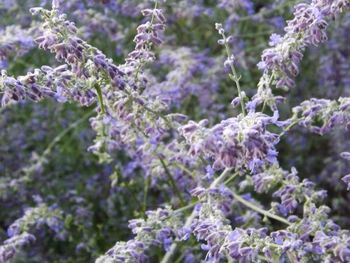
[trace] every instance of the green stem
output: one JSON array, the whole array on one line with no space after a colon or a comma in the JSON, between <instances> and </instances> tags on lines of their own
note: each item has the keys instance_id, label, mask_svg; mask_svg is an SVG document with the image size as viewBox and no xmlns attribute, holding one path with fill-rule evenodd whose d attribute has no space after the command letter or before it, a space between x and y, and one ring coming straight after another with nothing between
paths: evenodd
<instances>
[{"instance_id":1,"label":"green stem","mask_svg":"<svg viewBox=\"0 0 350 263\"><path fill-rule=\"evenodd\" d=\"M60 142L63 137L67 135L70 131L74 129L83 122L91 116L92 116L93 112L94 111L91 111L86 114L80 119L73 123L60 133L55 137L45 150L42 155L42 157L43 157L49 154L54 146L59 142Z\"/></svg>"},{"instance_id":2,"label":"green stem","mask_svg":"<svg viewBox=\"0 0 350 263\"><path fill-rule=\"evenodd\" d=\"M147 201L149 189L151 178L149 177L145 180L144 191L143 203L142 210L143 213L141 214L145 214L147 207Z\"/></svg>"},{"instance_id":3,"label":"green stem","mask_svg":"<svg viewBox=\"0 0 350 263\"><path fill-rule=\"evenodd\" d=\"M263 215L276 220L282 223L289 225L292 225L287 220L281 217L271 213L263 209L248 201L243 198L232 191L233 196L236 200L244 205L249 208Z\"/></svg>"},{"instance_id":4,"label":"green stem","mask_svg":"<svg viewBox=\"0 0 350 263\"><path fill-rule=\"evenodd\" d=\"M215 179L213 183L211 184L209 188L214 188L224 181L229 173L231 172L232 168L226 168L219 177Z\"/></svg>"},{"instance_id":5,"label":"green stem","mask_svg":"<svg viewBox=\"0 0 350 263\"><path fill-rule=\"evenodd\" d=\"M25 167L21 169L21 172L25 170L30 173L35 170L35 166L39 163L43 163L46 157L50 154L52 150L69 132L73 130L79 125L91 116L92 116L93 112L94 111L90 111L86 114L80 119L70 125L64 130L57 135L46 148L43 152L38 158L38 163L32 164Z\"/></svg>"},{"instance_id":6,"label":"green stem","mask_svg":"<svg viewBox=\"0 0 350 263\"><path fill-rule=\"evenodd\" d=\"M175 262L175 263L179 263L184 261L183 260L185 256L184 252Z\"/></svg>"},{"instance_id":7,"label":"green stem","mask_svg":"<svg viewBox=\"0 0 350 263\"><path fill-rule=\"evenodd\" d=\"M155 17L154 13L153 12L151 19L150 24L151 22L151 26L153 24ZM157 0L155 1L154 10L157 9L158 1Z\"/></svg>"},{"instance_id":8,"label":"green stem","mask_svg":"<svg viewBox=\"0 0 350 263\"><path fill-rule=\"evenodd\" d=\"M237 173L239 172L235 173L224 182L224 185L228 185L230 182L234 180L239 173Z\"/></svg>"},{"instance_id":9,"label":"green stem","mask_svg":"<svg viewBox=\"0 0 350 263\"><path fill-rule=\"evenodd\" d=\"M298 120L293 121L288 127L279 134L279 137L281 137L286 133L297 124L299 123L300 119L296 119Z\"/></svg>"},{"instance_id":10,"label":"green stem","mask_svg":"<svg viewBox=\"0 0 350 263\"><path fill-rule=\"evenodd\" d=\"M174 163L173 166L177 167L182 170L193 178L195 178L195 175L188 169L183 165L179 163Z\"/></svg>"},{"instance_id":11,"label":"green stem","mask_svg":"<svg viewBox=\"0 0 350 263\"><path fill-rule=\"evenodd\" d=\"M177 213L181 213L191 208L192 208L200 202L195 202L193 203L192 203L186 206L180 208L176 210L174 210L175 215Z\"/></svg>"},{"instance_id":12,"label":"green stem","mask_svg":"<svg viewBox=\"0 0 350 263\"><path fill-rule=\"evenodd\" d=\"M230 63L230 67L231 69L232 75L231 79L234 81L238 92L238 96L240 97L240 101L242 113L245 117L246 113L244 99L242 96L240 82L239 83L240 77L241 76L238 76L237 72L233 64L234 63ZM227 39L225 35L226 34L222 34L223 39L225 44L224 44L226 52L227 57L229 60L232 53L227 43Z\"/></svg>"},{"instance_id":13,"label":"green stem","mask_svg":"<svg viewBox=\"0 0 350 263\"><path fill-rule=\"evenodd\" d=\"M168 168L165 163L163 159L159 157L159 159L162 165L169 180L170 184L173 189L173 190L179 199L180 201L181 206L184 206L185 204L185 202L181 194L180 190L179 190L175 181Z\"/></svg>"},{"instance_id":14,"label":"green stem","mask_svg":"<svg viewBox=\"0 0 350 263\"><path fill-rule=\"evenodd\" d=\"M94 87L97 93L98 99L101 109L102 114L106 113L105 112L105 109L103 99L102 91L100 86L96 83L95 83Z\"/></svg>"},{"instance_id":15,"label":"green stem","mask_svg":"<svg viewBox=\"0 0 350 263\"><path fill-rule=\"evenodd\" d=\"M262 106L262 111L260 112L264 113L266 108L266 100L264 100L263 107Z\"/></svg>"}]
</instances>

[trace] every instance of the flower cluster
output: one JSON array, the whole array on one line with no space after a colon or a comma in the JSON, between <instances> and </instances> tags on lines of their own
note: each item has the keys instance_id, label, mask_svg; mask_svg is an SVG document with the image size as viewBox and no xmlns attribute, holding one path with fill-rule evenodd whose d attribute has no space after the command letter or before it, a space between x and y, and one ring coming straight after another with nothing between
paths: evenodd
<instances>
[{"instance_id":1,"label":"flower cluster","mask_svg":"<svg viewBox=\"0 0 350 263\"><path fill-rule=\"evenodd\" d=\"M329 132L334 128L340 125L344 125L348 131L350 128L350 98L339 98L338 101L334 101L325 99L316 99L314 98L310 100L302 102L301 104L293 109L294 113L300 116L301 121L299 121L299 124L307 128L312 132L317 133L322 135Z\"/></svg>"},{"instance_id":2,"label":"flower cluster","mask_svg":"<svg viewBox=\"0 0 350 263\"><path fill-rule=\"evenodd\" d=\"M10 103L23 101L28 99L37 102L45 98L52 98L62 103L69 101L75 101L84 106L91 105L95 100L96 96L94 91L86 88L86 86L92 84L85 81L77 81L73 78L73 74L66 65L62 65L55 68L52 68L48 66L44 66L40 69L35 70L22 77L14 78L8 75L6 71L1 71L0 86L4 94L2 97L2 106L5 106Z\"/></svg>"},{"instance_id":3,"label":"flower cluster","mask_svg":"<svg viewBox=\"0 0 350 263\"><path fill-rule=\"evenodd\" d=\"M219 170L225 168L248 169L253 172L260 168L265 164L272 164L276 162L277 152L275 146L279 140L279 135L267 131L267 126L271 124L284 125L277 120L276 116L272 117L259 113L250 113L246 116L239 116L236 118L230 118L225 120L209 129L205 127L208 122L204 120L198 123L192 121L180 128L180 132L184 137L190 146L189 153L192 155L202 155L214 161L213 165L214 169Z\"/></svg>"},{"instance_id":4,"label":"flower cluster","mask_svg":"<svg viewBox=\"0 0 350 263\"><path fill-rule=\"evenodd\" d=\"M7 231L9 237L13 237L19 235L24 231L28 231L32 228L36 227L39 228L43 225L47 225L50 229L56 233L58 238L64 238L64 233L63 228L64 228L62 220L62 213L60 210L48 207L44 204L40 204L38 207L32 208L28 208L25 212L23 216L15 221L14 223L10 225Z\"/></svg>"},{"instance_id":5,"label":"flower cluster","mask_svg":"<svg viewBox=\"0 0 350 263\"><path fill-rule=\"evenodd\" d=\"M295 86L295 78L299 73L300 63L303 57L303 53L308 46L313 45L317 45L327 40L326 30L328 25L327 20L334 18L342 12L350 3L342 0L338 1L319 1L315 0L310 3L301 3L295 6L294 19L287 21L287 25L284 29L286 33L282 36L276 34L272 34L269 43L272 47L264 50L262 54L261 60L258 64L258 68L264 72L260 80L258 92L255 97L255 103L267 105L274 108L279 99L272 94L271 88L272 84L279 88L284 88L288 89Z\"/></svg>"},{"instance_id":6,"label":"flower cluster","mask_svg":"<svg viewBox=\"0 0 350 263\"><path fill-rule=\"evenodd\" d=\"M149 61L153 61L155 59L154 55L150 50L152 46L159 46L162 42L160 35L165 29L165 24L166 20L160 9L146 9L142 10L142 14L146 17L152 18L144 24L138 26L137 30L137 34L134 39L135 44L136 42L135 50L128 55L126 62L136 68L140 66L139 64Z\"/></svg>"},{"instance_id":7,"label":"flower cluster","mask_svg":"<svg viewBox=\"0 0 350 263\"><path fill-rule=\"evenodd\" d=\"M0 256L1 262L9 262L20 250L26 246L30 245L36 241L35 237L33 235L26 233L22 233L22 234L14 236L6 240L2 246L0 246Z\"/></svg>"},{"instance_id":8,"label":"flower cluster","mask_svg":"<svg viewBox=\"0 0 350 263\"><path fill-rule=\"evenodd\" d=\"M155 211L146 211L147 218L146 220L140 219L129 220L129 227L135 235L135 238L126 242L117 242L114 247L107 251L106 255L99 258L95 261L101 263L106 262L148 262L148 257L145 250L149 250L152 246L164 246L165 250L168 250L176 235L175 229L180 228L181 222L176 214L172 210L167 208L168 209L159 209Z\"/></svg>"},{"instance_id":9,"label":"flower cluster","mask_svg":"<svg viewBox=\"0 0 350 263\"><path fill-rule=\"evenodd\" d=\"M315 0L310 3L311 4L301 3L295 6L294 17L292 20L288 21L285 30L286 34L282 37L278 35L272 35L270 41L272 48L266 49L262 55L262 60L258 66L265 71L270 71L270 73L276 80L276 87L290 87L294 86L294 82L293 78L299 73L299 64L303 56L302 52L308 45L316 45L327 40L326 32L327 24L326 20L335 16L342 12L345 7L349 6L350 2L341 0L339 1L319 1Z\"/></svg>"}]
</instances>

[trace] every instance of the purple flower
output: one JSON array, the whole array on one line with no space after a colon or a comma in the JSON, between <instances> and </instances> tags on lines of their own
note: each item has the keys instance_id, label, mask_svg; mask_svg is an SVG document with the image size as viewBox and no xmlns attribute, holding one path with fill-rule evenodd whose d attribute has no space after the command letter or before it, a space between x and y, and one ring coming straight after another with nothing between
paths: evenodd
<instances>
[{"instance_id":1,"label":"purple flower","mask_svg":"<svg viewBox=\"0 0 350 263\"><path fill-rule=\"evenodd\" d=\"M342 152L340 155L341 157L347 160L350 160L350 152Z\"/></svg>"},{"instance_id":2,"label":"purple flower","mask_svg":"<svg viewBox=\"0 0 350 263\"><path fill-rule=\"evenodd\" d=\"M347 184L347 188L349 192L350 190L350 174L345 176L341 179Z\"/></svg>"},{"instance_id":3,"label":"purple flower","mask_svg":"<svg viewBox=\"0 0 350 263\"><path fill-rule=\"evenodd\" d=\"M344 6L349 6L349 1L338 1L334 2L326 1L319 1L315 0L310 3L300 3L295 6L294 16L292 20L287 21L287 25L285 29L286 34L281 38L274 34L271 37L270 42L273 47L264 50L261 61L265 64L259 63L259 68L264 70L265 74L273 74L274 84L278 87L282 88L286 87L289 88L294 86L294 78L299 72L299 65L303 56L302 52L308 45L316 45L327 40L326 29L328 25L326 19L332 18L342 11Z\"/></svg>"},{"instance_id":4,"label":"purple flower","mask_svg":"<svg viewBox=\"0 0 350 263\"><path fill-rule=\"evenodd\" d=\"M274 33L275 34L273 34L270 36L270 40L269 45L271 46L275 46L279 44L283 41L283 38L279 35Z\"/></svg>"},{"instance_id":5,"label":"purple flower","mask_svg":"<svg viewBox=\"0 0 350 263\"><path fill-rule=\"evenodd\" d=\"M16 235L4 241L3 245L0 246L0 261L3 262L8 262L25 247L33 244L36 240L36 238L31 234L25 232L19 235Z\"/></svg>"},{"instance_id":6,"label":"purple flower","mask_svg":"<svg viewBox=\"0 0 350 263\"><path fill-rule=\"evenodd\" d=\"M187 142L190 146L189 154L196 155L203 154L207 157L214 160L213 168L217 170L224 168L235 167L244 167L255 172L265 163L272 163L276 162L276 152L274 145L278 142L279 138L275 134L271 133L266 130L267 125L277 123L276 119L263 114L249 113L246 117L232 118L221 122L210 129L204 128L204 122L200 123L188 122L190 123L180 128L180 133L186 138Z\"/></svg>"}]
</instances>

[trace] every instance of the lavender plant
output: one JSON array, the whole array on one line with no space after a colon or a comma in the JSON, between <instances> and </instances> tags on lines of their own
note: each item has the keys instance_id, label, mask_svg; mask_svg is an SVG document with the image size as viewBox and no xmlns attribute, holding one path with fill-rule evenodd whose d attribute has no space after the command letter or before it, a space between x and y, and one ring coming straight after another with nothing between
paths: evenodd
<instances>
[{"instance_id":1,"label":"lavender plant","mask_svg":"<svg viewBox=\"0 0 350 263\"><path fill-rule=\"evenodd\" d=\"M350 221L347 204L350 200L349 150L350 104L347 75L348 51L346 35L350 2L346 0L274 1L140 1L29 1L23 6L16 0L0 3L0 13L16 14L16 22L11 15L2 17L0 30L5 34L0 40L0 93L1 99L0 132L0 262L218 262L350 262Z\"/></svg>"}]
</instances>

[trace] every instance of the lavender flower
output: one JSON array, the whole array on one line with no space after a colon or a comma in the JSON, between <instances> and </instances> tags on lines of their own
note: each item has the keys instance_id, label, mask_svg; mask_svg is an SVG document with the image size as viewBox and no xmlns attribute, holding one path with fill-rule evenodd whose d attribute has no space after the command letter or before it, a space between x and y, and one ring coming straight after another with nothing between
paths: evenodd
<instances>
[{"instance_id":1,"label":"lavender flower","mask_svg":"<svg viewBox=\"0 0 350 263\"><path fill-rule=\"evenodd\" d=\"M95 100L96 94L90 90L84 90L83 87L92 84L88 84L84 81L76 81L73 77L73 73L68 70L67 66L63 65L55 68L44 66L40 69L37 69L33 72L21 77L15 78L8 76L6 71L1 71L0 86L1 90L3 90L4 94L2 98L2 106L5 106L10 103L22 101L30 99L37 102L45 98L53 98L62 103L69 100L73 101L77 101L82 105L86 106L92 104Z\"/></svg>"},{"instance_id":2,"label":"lavender flower","mask_svg":"<svg viewBox=\"0 0 350 263\"><path fill-rule=\"evenodd\" d=\"M350 192L350 175L347 175L342 178L342 180L347 184L347 188Z\"/></svg>"},{"instance_id":3,"label":"lavender flower","mask_svg":"<svg viewBox=\"0 0 350 263\"><path fill-rule=\"evenodd\" d=\"M327 40L325 29L327 28L327 23L324 19L335 16L342 11L344 7L350 4L346 1L338 1L331 3L328 1L316 1L316 0L309 4L302 3L295 6L294 18L287 22L287 26L285 28L286 33L284 37L277 42L272 43L276 45L271 49L267 49L263 52L262 61L259 65L260 68L265 70L265 72L269 71L277 77L275 82L277 87L292 87L294 84L293 78L299 73L298 66L303 56L302 53L306 46L311 44L316 45Z\"/></svg>"},{"instance_id":4,"label":"lavender flower","mask_svg":"<svg viewBox=\"0 0 350 263\"><path fill-rule=\"evenodd\" d=\"M0 246L0 258L1 262L10 262L16 255L18 253L27 246L30 245L36 241L35 237L32 235L28 233L24 232L24 233L12 237L6 240L5 240L4 244Z\"/></svg>"},{"instance_id":5,"label":"lavender flower","mask_svg":"<svg viewBox=\"0 0 350 263\"><path fill-rule=\"evenodd\" d=\"M276 161L277 152L274 145L278 143L279 139L277 135L266 130L267 126L275 123L279 124L275 117L270 117L263 114L253 113L249 113L246 117L241 116L223 121L219 124L210 129L205 128L206 121L202 121L198 124L192 121L188 124L180 128L180 132L191 146L189 150L191 155L203 155L210 159L214 160L213 167L218 170L225 168L234 168L239 169L243 168L248 169L254 172L266 163L274 164Z\"/></svg>"},{"instance_id":6,"label":"lavender flower","mask_svg":"<svg viewBox=\"0 0 350 263\"><path fill-rule=\"evenodd\" d=\"M139 25L137 29L137 34L134 39L135 44L136 42L135 50L129 54L126 60L127 64L132 66L139 71L140 64L150 61L154 61L154 54L150 50L151 47L160 45L163 42L160 38L160 34L164 31L166 19L160 9L155 8L153 9L146 9L142 10L142 14L146 17L150 17L150 20L144 24Z\"/></svg>"},{"instance_id":7,"label":"lavender flower","mask_svg":"<svg viewBox=\"0 0 350 263\"><path fill-rule=\"evenodd\" d=\"M9 237L13 237L21 234L22 232L31 230L31 228L40 228L44 225L47 225L55 234L59 239L65 239L64 226L62 220L63 216L61 210L50 207L44 204L40 204L38 207L32 208L28 208L25 212L25 214L10 225L7 231Z\"/></svg>"},{"instance_id":8,"label":"lavender flower","mask_svg":"<svg viewBox=\"0 0 350 263\"><path fill-rule=\"evenodd\" d=\"M341 0L333 2L327 1L321 1L313 0L310 4L302 3L295 5L294 18L287 22L285 29L286 34L282 38L277 41L271 41L270 43L276 45L271 48L265 49L262 55L262 60L258 64L258 68L265 71L261 79L258 92L260 96L256 95L256 100L259 104L263 102L268 105L275 107L271 101L275 100L270 89L271 83L278 88L290 88L295 86L294 78L299 74L299 65L303 57L303 52L309 45L317 45L327 40L326 31L328 24L326 20L334 17L343 11L344 8L349 6L349 2Z\"/></svg>"},{"instance_id":9,"label":"lavender flower","mask_svg":"<svg viewBox=\"0 0 350 263\"><path fill-rule=\"evenodd\" d=\"M111 262L109 261L118 262L148 262L148 257L145 252L150 249L151 246L163 246L165 250L167 250L176 234L173 230L179 228L180 224L178 216L174 212L169 209L159 209L155 211L147 211L147 220L139 219L129 221L129 226L135 235L135 238L126 242L117 242L115 246L108 251L107 251L106 255L99 257L96 262Z\"/></svg>"},{"instance_id":10,"label":"lavender flower","mask_svg":"<svg viewBox=\"0 0 350 263\"><path fill-rule=\"evenodd\" d=\"M330 131L335 127L339 125L345 125L347 130L349 129L349 98L341 98L337 101L333 101L324 99L316 99L314 98L310 100L302 102L300 106L295 107L293 110L295 114L301 115L300 125L307 127L311 131L322 135ZM322 125L320 126L314 124L318 121L321 121Z\"/></svg>"}]
</instances>

